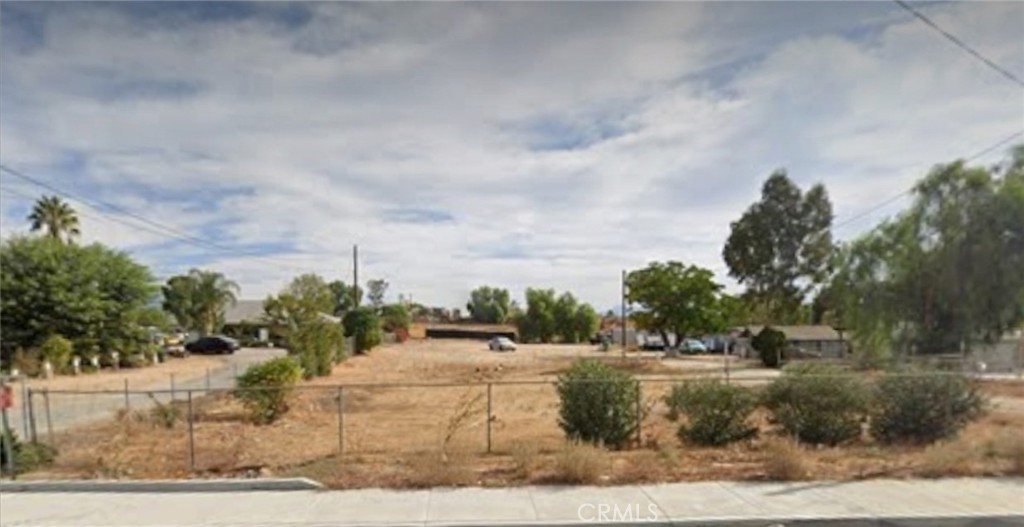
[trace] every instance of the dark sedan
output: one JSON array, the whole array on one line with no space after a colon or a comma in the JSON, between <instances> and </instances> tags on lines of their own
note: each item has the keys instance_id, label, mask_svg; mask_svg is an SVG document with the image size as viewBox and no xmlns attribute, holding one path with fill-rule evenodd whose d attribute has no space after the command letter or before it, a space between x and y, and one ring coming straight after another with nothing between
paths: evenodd
<instances>
[{"instance_id":1,"label":"dark sedan","mask_svg":"<svg viewBox=\"0 0 1024 527\"><path fill-rule=\"evenodd\" d=\"M240 349L239 343L233 339L221 336L207 336L186 344L185 348L189 353L204 354L231 354Z\"/></svg>"}]
</instances>

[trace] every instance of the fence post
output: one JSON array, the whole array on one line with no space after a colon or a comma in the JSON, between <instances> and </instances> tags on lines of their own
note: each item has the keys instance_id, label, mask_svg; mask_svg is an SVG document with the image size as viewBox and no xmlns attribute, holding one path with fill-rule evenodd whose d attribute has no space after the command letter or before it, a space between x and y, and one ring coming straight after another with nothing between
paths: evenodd
<instances>
[{"instance_id":1,"label":"fence post","mask_svg":"<svg viewBox=\"0 0 1024 527\"><path fill-rule=\"evenodd\" d=\"M206 391L209 392L211 388L211 377L210 368L206 368Z\"/></svg>"},{"instance_id":2,"label":"fence post","mask_svg":"<svg viewBox=\"0 0 1024 527\"><path fill-rule=\"evenodd\" d=\"M0 411L2 421L0 425L2 425L4 456L7 462L6 467L0 467L0 472L4 468L6 468L12 480L15 478L16 471L13 447L13 432L10 428L8 417L8 409L4 406ZM4 389L5 384L4 380L0 377L0 390Z\"/></svg>"},{"instance_id":3,"label":"fence post","mask_svg":"<svg viewBox=\"0 0 1024 527\"><path fill-rule=\"evenodd\" d=\"M339 454L344 454L344 395L343 386L338 386L337 391L338 428Z\"/></svg>"},{"instance_id":4,"label":"fence post","mask_svg":"<svg viewBox=\"0 0 1024 527\"><path fill-rule=\"evenodd\" d=\"M37 429L34 408L34 396L35 392L32 388L28 388L28 419L30 424L31 436L31 442L34 444L38 443Z\"/></svg>"},{"instance_id":5,"label":"fence post","mask_svg":"<svg viewBox=\"0 0 1024 527\"><path fill-rule=\"evenodd\" d=\"M20 380L22 396L21 401L21 410L24 438L28 439L30 437L29 426L29 420L28 416L29 412L28 399L28 390L25 378L23 375Z\"/></svg>"},{"instance_id":6,"label":"fence post","mask_svg":"<svg viewBox=\"0 0 1024 527\"><path fill-rule=\"evenodd\" d=\"M636 427L636 436L637 446L639 447L642 441L641 436L642 417L641 406L641 385L640 381L636 381L636 420L637 418Z\"/></svg>"},{"instance_id":7,"label":"fence post","mask_svg":"<svg viewBox=\"0 0 1024 527\"><path fill-rule=\"evenodd\" d=\"M176 398L176 390L175 375L173 372L169 374L170 376L171 401L173 402Z\"/></svg>"},{"instance_id":8,"label":"fence post","mask_svg":"<svg viewBox=\"0 0 1024 527\"><path fill-rule=\"evenodd\" d=\"M188 390L188 422L189 444L189 461L190 471L194 473L195 471L195 453L194 430L194 414L192 390Z\"/></svg>"},{"instance_id":9,"label":"fence post","mask_svg":"<svg viewBox=\"0 0 1024 527\"><path fill-rule=\"evenodd\" d=\"M54 439L52 422L51 411L50 399L49 394L49 388L45 388L44 393L45 413L46 417L48 440L50 445L54 447Z\"/></svg>"},{"instance_id":10,"label":"fence post","mask_svg":"<svg viewBox=\"0 0 1024 527\"><path fill-rule=\"evenodd\" d=\"M126 377L124 380L124 393L125 409L126 413L130 411L129 391L128 380Z\"/></svg>"},{"instance_id":11,"label":"fence post","mask_svg":"<svg viewBox=\"0 0 1024 527\"><path fill-rule=\"evenodd\" d=\"M730 356L727 347L723 352L724 361L725 365L725 381L727 385L730 383Z\"/></svg>"},{"instance_id":12,"label":"fence post","mask_svg":"<svg viewBox=\"0 0 1024 527\"><path fill-rule=\"evenodd\" d=\"M486 453L492 453L492 422L493 418L492 409L492 383L488 382L487 385L487 413L486 432L487 446Z\"/></svg>"}]
</instances>

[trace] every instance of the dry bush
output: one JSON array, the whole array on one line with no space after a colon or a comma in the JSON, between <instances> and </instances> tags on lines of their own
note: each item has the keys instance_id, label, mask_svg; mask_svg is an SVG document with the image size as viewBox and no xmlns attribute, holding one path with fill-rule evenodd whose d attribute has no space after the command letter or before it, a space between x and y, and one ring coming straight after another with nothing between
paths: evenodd
<instances>
[{"instance_id":1,"label":"dry bush","mask_svg":"<svg viewBox=\"0 0 1024 527\"><path fill-rule=\"evenodd\" d=\"M553 478L556 482L570 484L593 484L598 483L608 465L608 454L603 448L580 442L569 443L557 454L555 467L556 472Z\"/></svg>"},{"instance_id":2,"label":"dry bush","mask_svg":"<svg viewBox=\"0 0 1024 527\"><path fill-rule=\"evenodd\" d=\"M527 442L517 442L512 445L510 453L512 458L514 473L516 477L525 480L531 479L538 468L540 464L539 453L535 445Z\"/></svg>"},{"instance_id":3,"label":"dry bush","mask_svg":"<svg viewBox=\"0 0 1024 527\"><path fill-rule=\"evenodd\" d=\"M433 451L414 456L409 463L410 474L409 483L411 487L427 488L440 487L452 487L472 484L474 480L474 473L469 458L461 453L457 454Z\"/></svg>"},{"instance_id":4,"label":"dry bush","mask_svg":"<svg viewBox=\"0 0 1024 527\"><path fill-rule=\"evenodd\" d=\"M472 419L480 412L485 395L475 390L470 389L461 396L446 425L443 434L441 445L442 452L447 455L453 440L459 433L462 429L471 424Z\"/></svg>"},{"instance_id":5,"label":"dry bush","mask_svg":"<svg viewBox=\"0 0 1024 527\"><path fill-rule=\"evenodd\" d=\"M763 467L766 475L770 480L785 481L795 481L807 479L810 475L810 468L805 451L796 441L786 438L775 438L766 442L764 446L764 456Z\"/></svg>"},{"instance_id":6,"label":"dry bush","mask_svg":"<svg viewBox=\"0 0 1024 527\"><path fill-rule=\"evenodd\" d=\"M1011 430L1005 430L988 442L986 450L986 456L1007 460L1009 464L1007 471L1008 475L1020 476L1024 476L1024 438L1018 433Z\"/></svg>"},{"instance_id":7,"label":"dry bush","mask_svg":"<svg viewBox=\"0 0 1024 527\"><path fill-rule=\"evenodd\" d=\"M972 475L974 463L977 457L977 452L973 445L960 441L952 441L934 445L926 449L921 459L920 464L915 471L917 475L928 478L957 477Z\"/></svg>"}]
</instances>

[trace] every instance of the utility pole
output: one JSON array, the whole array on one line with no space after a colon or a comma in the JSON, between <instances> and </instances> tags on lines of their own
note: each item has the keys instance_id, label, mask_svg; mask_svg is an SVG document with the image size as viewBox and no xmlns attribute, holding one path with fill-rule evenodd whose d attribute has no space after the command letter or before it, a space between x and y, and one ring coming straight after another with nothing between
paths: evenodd
<instances>
[{"instance_id":1,"label":"utility pole","mask_svg":"<svg viewBox=\"0 0 1024 527\"><path fill-rule=\"evenodd\" d=\"M358 276L358 245L353 245L353 304L355 308L359 307L360 300Z\"/></svg>"},{"instance_id":2,"label":"utility pole","mask_svg":"<svg viewBox=\"0 0 1024 527\"><path fill-rule=\"evenodd\" d=\"M621 321L622 329L621 340L623 357L625 357L627 348L627 314L626 305L627 289L626 280L627 274L625 270L622 271L621 296Z\"/></svg>"}]
</instances>

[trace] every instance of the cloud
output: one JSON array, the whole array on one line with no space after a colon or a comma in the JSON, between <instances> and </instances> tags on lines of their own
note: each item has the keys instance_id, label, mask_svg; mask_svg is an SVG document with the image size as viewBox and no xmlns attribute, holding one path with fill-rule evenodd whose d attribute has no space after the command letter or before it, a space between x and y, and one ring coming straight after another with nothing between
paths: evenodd
<instances>
[{"instance_id":1,"label":"cloud","mask_svg":"<svg viewBox=\"0 0 1024 527\"><path fill-rule=\"evenodd\" d=\"M101 219L116 212L81 210L100 219L82 221L88 237L126 249L165 275L196 265L215 268L241 282L243 297L260 298L303 270L349 279L352 244L360 244L363 278L388 278L392 290L431 304L460 306L471 288L485 283L511 288L517 296L529 285L571 290L600 309L617 304L619 272L654 259L677 259L709 267L730 285L719 254L730 224L757 196L764 177L783 166L799 184L825 183L841 220L905 189L932 164L972 153L1024 126L1020 91L893 5L868 3L745 3L229 4L3 4L0 91L3 162L86 198L101 200L207 241L203 245ZM927 14L1013 71L1024 71L1024 52L1019 45L1020 3L928 5ZM28 199L4 194L3 236L19 230ZM894 205L843 229L845 237L860 232Z\"/></svg>"}]
</instances>

